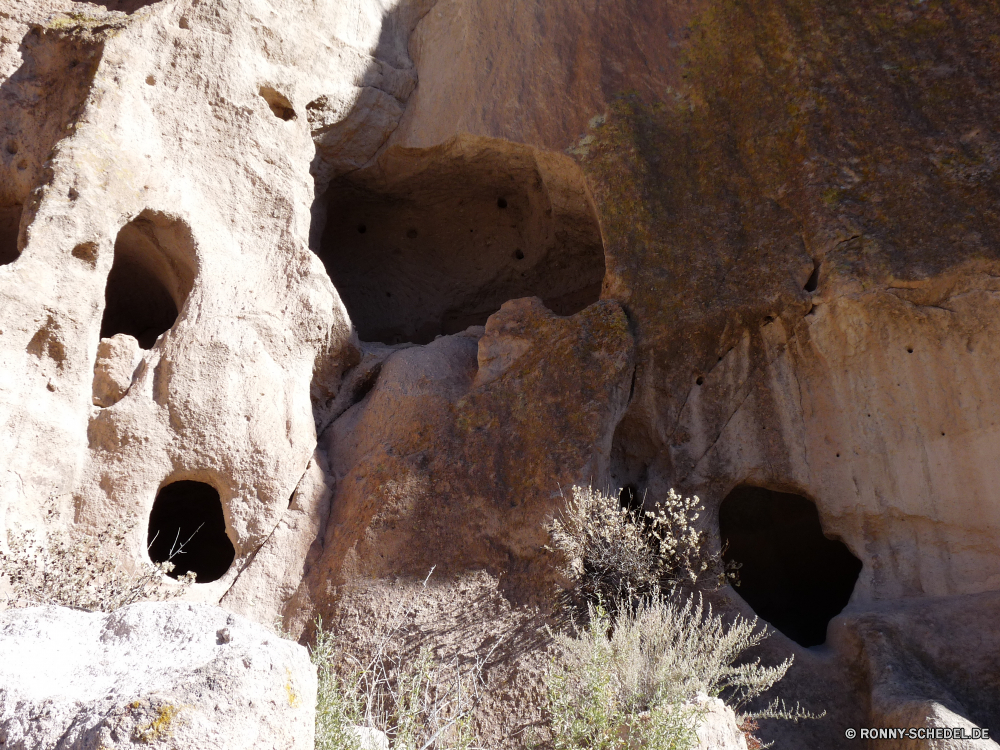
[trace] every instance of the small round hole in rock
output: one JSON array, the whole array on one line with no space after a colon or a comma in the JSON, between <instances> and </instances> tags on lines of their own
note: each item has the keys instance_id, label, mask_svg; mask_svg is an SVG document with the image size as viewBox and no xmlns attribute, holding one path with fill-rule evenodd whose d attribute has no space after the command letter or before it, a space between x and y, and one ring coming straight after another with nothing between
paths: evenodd
<instances>
[{"instance_id":1,"label":"small round hole in rock","mask_svg":"<svg viewBox=\"0 0 1000 750\"><path fill-rule=\"evenodd\" d=\"M704 381L704 377L700 376L699 375L696 379L696 385L700 386L703 385Z\"/></svg>"},{"instance_id":2,"label":"small round hole in rock","mask_svg":"<svg viewBox=\"0 0 1000 750\"><path fill-rule=\"evenodd\" d=\"M524 254L522 250L520 249L516 249L514 255L515 259L520 260L524 259Z\"/></svg>"},{"instance_id":3,"label":"small round hole in rock","mask_svg":"<svg viewBox=\"0 0 1000 750\"><path fill-rule=\"evenodd\" d=\"M72 256L82 261L92 268L96 268L98 256L98 245L93 242L84 242L75 246L71 252Z\"/></svg>"},{"instance_id":4,"label":"small round hole in rock","mask_svg":"<svg viewBox=\"0 0 1000 750\"><path fill-rule=\"evenodd\" d=\"M816 506L802 496L744 485L736 488L724 500L719 511L719 525L725 560L740 563L740 586L735 590L753 609L756 614L797 643L807 647L825 643L827 625L848 603L863 565L842 542L824 536Z\"/></svg>"},{"instance_id":5,"label":"small round hole in rock","mask_svg":"<svg viewBox=\"0 0 1000 750\"><path fill-rule=\"evenodd\" d=\"M235 558L235 550L227 534L224 514L219 494L212 486L201 482L182 480L164 486L157 495L150 515L147 540L149 558L155 563L172 562L175 566L170 575L176 579L191 571L196 573L198 583L212 582L224 576Z\"/></svg>"},{"instance_id":6,"label":"small round hole in rock","mask_svg":"<svg viewBox=\"0 0 1000 750\"><path fill-rule=\"evenodd\" d=\"M507 208L508 204L506 199L504 198L498 198L497 202L497 206L502 209L503 209Z\"/></svg>"},{"instance_id":7,"label":"small round hole in rock","mask_svg":"<svg viewBox=\"0 0 1000 750\"><path fill-rule=\"evenodd\" d=\"M364 234L367 232L367 228L365 224L362 223L357 226L357 232L360 234Z\"/></svg>"}]
</instances>

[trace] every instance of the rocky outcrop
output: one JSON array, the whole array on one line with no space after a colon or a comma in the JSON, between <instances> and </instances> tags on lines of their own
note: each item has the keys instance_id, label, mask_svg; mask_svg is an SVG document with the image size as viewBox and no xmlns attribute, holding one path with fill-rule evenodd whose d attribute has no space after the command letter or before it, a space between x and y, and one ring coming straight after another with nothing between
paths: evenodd
<instances>
[{"instance_id":1,"label":"rocky outcrop","mask_svg":"<svg viewBox=\"0 0 1000 750\"><path fill-rule=\"evenodd\" d=\"M100 4L31 0L0 10L0 513L3 529L77 524L86 529L134 515L125 565L144 559L154 538L194 506L209 505L221 554L190 595L269 622L281 614L298 628L344 604L343 587L425 574L486 574L515 607L540 600L552 584L542 527L574 481L621 489L623 502L652 504L672 488L702 497L711 544L723 547L718 512L736 492L777 493L804 502L811 532L828 536L849 574L836 578L837 598L805 609L795 587L811 584L809 546L767 592L781 617L811 617L808 643L793 626L767 642L776 658L797 654L782 691L828 713L826 721L787 726L787 742L837 747L844 727L941 710L982 726L1000 721L990 670L970 643L989 642L1000 581L997 372L998 194L996 8L988 2L832 3L808 0L505 3L486 0L384 3L108 0ZM752 595L727 588L718 605L750 615ZM773 535L742 532L747 547L769 556ZM960 639L937 634L964 616Z\"/></svg>"},{"instance_id":2,"label":"rocky outcrop","mask_svg":"<svg viewBox=\"0 0 1000 750\"><path fill-rule=\"evenodd\" d=\"M543 526L560 502L561 489L607 472L613 429L627 401L632 371L632 339L625 313L614 302L600 302L569 318L555 316L535 297L508 302L482 327L439 339L426 346L388 350L369 392L330 426L326 445L337 487L323 559L311 571L306 586L317 603L328 601L336 584L358 577L377 578L401 574L422 578L433 568L451 573L484 569L505 576L508 595L520 600L531 600L545 591L554 574L542 548L548 540Z\"/></svg>"},{"instance_id":3,"label":"rocky outcrop","mask_svg":"<svg viewBox=\"0 0 1000 750\"><path fill-rule=\"evenodd\" d=\"M109 614L50 607L9 610L0 615L0 745L11 750L159 747L241 748L312 750L316 675L305 648L279 637L257 625L213 606L179 603L138 603Z\"/></svg>"}]
</instances>

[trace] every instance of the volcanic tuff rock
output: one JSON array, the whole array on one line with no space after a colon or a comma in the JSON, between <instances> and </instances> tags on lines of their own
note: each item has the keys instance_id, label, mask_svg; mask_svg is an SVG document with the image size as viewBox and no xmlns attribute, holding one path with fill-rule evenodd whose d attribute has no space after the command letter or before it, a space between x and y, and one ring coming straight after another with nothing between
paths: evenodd
<instances>
[{"instance_id":1,"label":"volcanic tuff rock","mask_svg":"<svg viewBox=\"0 0 1000 750\"><path fill-rule=\"evenodd\" d=\"M73 523L87 528L136 514L127 565L145 556L150 516L162 488L184 480L206 484L235 559L190 594L270 623L279 614L300 629L316 614L333 615L348 589L395 577L480 575L514 607L541 600L552 584L541 528L573 481L623 489L623 499L653 504L671 487L702 498L712 544L721 546L718 511L740 487L799 496L815 513L816 532L838 540L861 572L842 581L847 608L831 622L825 647L807 648L778 633L768 641L773 658L798 657L780 692L829 711L827 720L762 728L763 737L811 747L839 747L844 729L935 704L982 727L1000 723L996 669L972 644L989 641L1000 585L998 334L1000 107L1000 8L994 0L862 1L850 4L803 0L581 2L196 0L25 0L0 9L0 515L5 530ZM751 615L750 592L725 589L718 604ZM767 594L795 615L795 598L777 586Z\"/></svg>"},{"instance_id":2,"label":"volcanic tuff rock","mask_svg":"<svg viewBox=\"0 0 1000 750\"><path fill-rule=\"evenodd\" d=\"M137 603L110 613L89 613L54 606L8 610L0 616L0 746L11 750L156 747L246 748L304 750L313 748L313 718L317 677L306 650L256 624L212 606L181 603Z\"/></svg>"}]
</instances>

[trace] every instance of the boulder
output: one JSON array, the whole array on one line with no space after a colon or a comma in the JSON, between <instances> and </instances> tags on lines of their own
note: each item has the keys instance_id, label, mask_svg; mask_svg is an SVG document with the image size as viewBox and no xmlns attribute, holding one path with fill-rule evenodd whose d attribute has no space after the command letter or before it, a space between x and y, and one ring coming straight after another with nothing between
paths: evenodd
<instances>
[{"instance_id":1,"label":"boulder","mask_svg":"<svg viewBox=\"0 0 1000 750\"><path fill-rule=\"evenodd\" d=\"M698 741L697 750L747 750L748 744L745 736L739 726L735 712L720 699L703 694L699 694L694 701L703 712L700 723L697 729Z\"/></svg>"},{"instance_id":2,"label":"boulder","mask_svg":"<svg viewBox=\"0 0 1000 750\"><path fill-rule=\"evenodd\" d=\"M306 649L242 618L210 605L148 602L131 605L111 613L92 613L54 606L8 610L0 615L0 747L10 750L102 748L108 750L140 746L226 749L309 750L313 748L316 675Z\"/></svg>"}]
</instances>

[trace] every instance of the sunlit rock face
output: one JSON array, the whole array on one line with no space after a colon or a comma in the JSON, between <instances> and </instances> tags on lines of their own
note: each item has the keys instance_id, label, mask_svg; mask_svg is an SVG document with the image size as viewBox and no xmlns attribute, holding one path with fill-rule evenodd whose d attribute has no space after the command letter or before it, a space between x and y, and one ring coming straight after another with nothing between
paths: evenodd
<instances>
[{"instance_id":1,"label":"sunlit rock face","mask_svg":"<svg viewBox=\"0 0 1000 750\"><path fill-rule=\"evenodd\" d=\"M29 0L0 15L0 488L5 529L134 520L127 564L146 557L156 499L171 486L207 486L219 562L189 594L271 624L279 614L297 628L337 610L345 586L423 575L433 566L451 581L482 570L514 608L545 599L553 582L542 528L573 481L613 488L652 505L672 488L702 497L712 545L745 550L748 588L720 591L718 606L774 619L771 656L798 655L781 692L829 715L824 721L763 727L763 737L811 747L836 747L846 726L954 715L983 727L1000 722L991 636L1000 581L998 255L997 39L1000 17L987 5L793 2L548 2L544 8L489 0L335 3L168 0L98 4ZM510 682L509 703L529 703L531 678L529 669ZM761 513L738 512L739 498L753 496Z\"/></svg>"}]
</instances>

